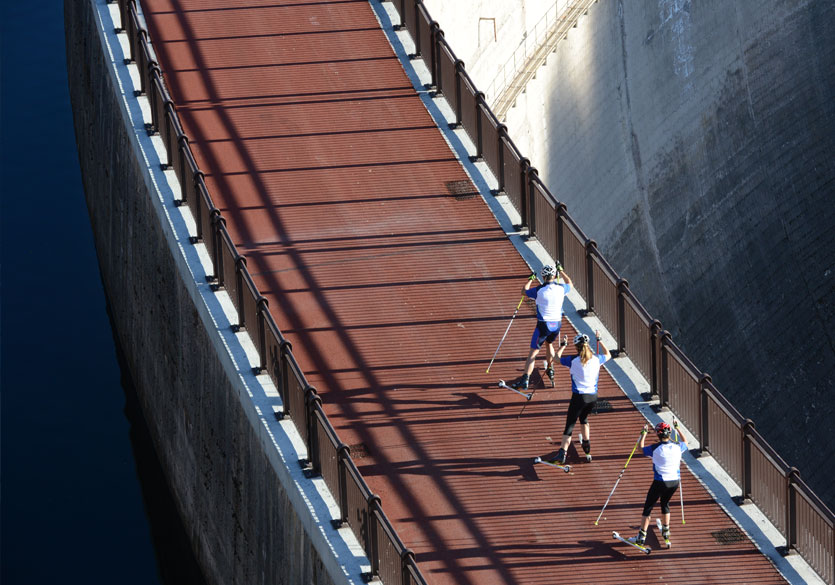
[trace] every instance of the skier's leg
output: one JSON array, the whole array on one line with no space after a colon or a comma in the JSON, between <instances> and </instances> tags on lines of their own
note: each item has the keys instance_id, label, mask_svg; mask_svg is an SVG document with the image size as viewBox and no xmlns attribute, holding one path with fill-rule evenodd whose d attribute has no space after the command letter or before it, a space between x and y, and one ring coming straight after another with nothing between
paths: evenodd
<instances>
[{"instance_id":1,"label":"skier's leg","mask_svg":"<svg viewBox=\"0 0 835 585\"><path fill-rule=\"evenodd\" d=\"M534 368L536 356L537 356L539 352L539 348L538 347L532 348L527 359L525 366L525 375L529 377L532 373Z\"/></svg>"},{"instance_id":2,"label":"skier's leg","mask_svg":"<svg viewBox=\"0 0 835 585\"><path fill-rule=\"evenodd\" d=\"M583 399L582 395L576 393L572 393L566 417L566 423L558 454L556 458L564 462L568 447L570 445L574 427L583 407Z\"/></svg>"}]
</instances>

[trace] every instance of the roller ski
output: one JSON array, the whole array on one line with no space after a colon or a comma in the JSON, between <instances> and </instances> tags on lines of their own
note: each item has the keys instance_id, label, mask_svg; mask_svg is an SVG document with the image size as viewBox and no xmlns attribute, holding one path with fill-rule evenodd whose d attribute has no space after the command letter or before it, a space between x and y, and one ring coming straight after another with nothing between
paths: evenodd
<instances>
[{"instance_id":1,"label":"roller ski","mask_svg":"<svg viewBox=\"0 0 835 585\"><path fill-rule=\"evenodd\" d=\"M528 376L522 376L509 385L503 380L499 380L498 386L512 391L526 398L529 402L533 396L533 392L527 392L528 388Z\"/></svg>"},{"instance_id":2,"label":"roller ski","mask_svg":"<svg viewBox=\"0 0 835 585\"><path fill-rule=\"evenodd\" d=\"M660 519L656 519L656 525L660 532L663 539L664 544L665 548L669 549L671 548L670 531L668 526L665 530L662 524Z\"/></svg>"},{"instance_id":3,"label":"roller ski","mask_svg":"<svg viewBox=\"0 0 835 585\"><path fill-rule=\"evenodd\" d=\"M623 538L617 531L613 531L612 536L617 540L634 547L648 555L651 553L651 548L645 545L644 542L637 537Z\"/></svg>"},{"instance_id":4,"label":"roller ski","mask_svg":"<svg viewBox=\"0 0 835 585\"><path fill-rule=\"evenodd\" d=\"M571 469L571 465L562 465L556 460L551 461L545 460L540 457L536 457L534 460L534 464L543 464L554 467L560 469L566 473L569 473Z\"/></svg>"}]
</instances>

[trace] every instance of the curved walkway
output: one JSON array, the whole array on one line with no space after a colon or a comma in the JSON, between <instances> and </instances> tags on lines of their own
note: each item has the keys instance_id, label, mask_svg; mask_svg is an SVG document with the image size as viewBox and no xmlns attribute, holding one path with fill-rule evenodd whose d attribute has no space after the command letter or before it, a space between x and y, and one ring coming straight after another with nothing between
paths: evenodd
<instances>
[{"instance_id":1,"label":"curved walkway","mask_svg":"<svg viewBox=\"0 0 835 585\"><path fill-rule=\"evenodd\" d=\"M783 578L745 537L721 546L712 534L739 535L737 527L693 476L685 472L687 526L674 525L675 548L645 556L611 539L611 530L633 534L652 471L648 459L634 459L598 527L593 523L638 435L644 418L608 374L602 377L600 395L612 408L592 418L595 463L584 465L572 448L573 474L532 466L532 457L556 450L571 387L564 369L555 389L545 388L535 373L533 382L539 389L520 419L523 398L495 387L496 377L514 378L519 373L533 323L531 307L516 321L489 376L484 371L508 322L529 268L501 229L433 121L365 0L270 0L239 2L228 0L142 0L145 15L166 81L212 194L234 240L304 370L323 397L329 417L345 442L353 445L357 464L406 544L415 551L422 570L432 584L641 583L783 583Z\"/></svg>"}]
</instances>

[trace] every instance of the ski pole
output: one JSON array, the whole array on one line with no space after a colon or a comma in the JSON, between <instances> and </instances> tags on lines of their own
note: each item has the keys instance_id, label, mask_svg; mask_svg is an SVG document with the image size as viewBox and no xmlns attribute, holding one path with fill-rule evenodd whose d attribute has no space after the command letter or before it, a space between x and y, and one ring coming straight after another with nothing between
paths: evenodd
<instances>
[{"instance_id":1,"label":"ski pole","mask_svg":"<svg viewBox=\"0 0 835 585\"><path fill-rule=\"evenodd\" d=\"M536 389L535 387L534 389L528 396L527 400L520 412L517 416L517 420L520 418L525 409L527 405L530 401L535 393Z\"/></svg>"},{"instance_id":2,"label":"ski pole","mask_svg":"<svg viewBox=\"0 0 835 585\"><path fill-rule=\"evenodd\" d=\"M490 368L497 355L502 344L505 339L514 320L517 313L525 299L526 295L523 294L515 310L504 334L487 368L486 373L489 373ZM536 274L531 274L530 281L536 278Z\"/></svg>"},{"instance_id":3,"label":"ski pole","mask_svg":"<svg viewBox=\"0 0 835 585\"><path fill-rule=\"evenodd\" d=\"M639 444L641 439L646 433L646 429L641 431L641 435L632 450L622 470L621 470L613 488L609 495L605 504L594 524L597 525L615 490L619 482L624 474L627 467L633 455Z\"/></svg>"},{"instance_id":4,"label":"ski pole","mask_svg":"<svg viewBox=\"0 0 835 585\"><path fill-rule=\"evenodd\" d=\"M680 473L679 495L680 493L680 503L682 519L682 525L685 525L685 520L683 502L683 478ZM675 439L678 444L679 441L678 421L674 420Z\"/></svg>"}]
</instances>

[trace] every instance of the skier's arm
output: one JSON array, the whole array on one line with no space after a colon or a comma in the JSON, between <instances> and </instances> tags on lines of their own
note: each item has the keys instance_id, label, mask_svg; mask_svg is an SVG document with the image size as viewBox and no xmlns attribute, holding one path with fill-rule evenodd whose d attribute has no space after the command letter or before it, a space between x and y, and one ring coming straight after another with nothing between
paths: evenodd
<instances>
[{"instance_id":1,"label":"skier's arm","mask_svg":"<svg viewBox=\"0 0 835 585\"><path fill-rule=\"evenodd\" d=\"M527 291L533 286L537 279L536 273L532 273L526 282L522 290L523 295L526 295Z\"/></svg>"},{"instance_id":2,"label":"skier's arm","mask_svg":"<svg viewBox=\"0 0 835 585\"><path fill-rule=\"evenodd\" d=\"M609 351L604 344L600 338L600 334L599 330L595 330L596 339L601 349L602 349L602 353L605 357L605 361L611 360L611 355Z\"/></svg>"},{"instance_id":3,"label":"skier's arm","mask_svg":"<svg viewBox=\"0 0 835 585\"><path fill-rule=\"evenodd\" d=\"M573 284L572 281L568 275L563 270L561 265L559 265L558 268L558 275L562 278L564 282L573 288Z\"/></svg>"},{"instance_id":4,"label":"skier's arm","mask_svg":"<svg viewBox=\"0 0 835 585\"><path fill-rule=\"evenodd\" d=\"M567 337L563 337L562 341L560 343L559 348L556 353L556 357L558 361L561 358L564 351L567 346Z\"/></svg>"},{"instance_id":5,"label":"skier's arm","mask_svg":"<svg viewBox=\"0 0 835 585\"><path fill-rule=\"evenodd\" d=\"M686 439L679 429L678 421L674 419L674 421L673 425L676 431L677 436L680 443L682 443L686 445Z\"/></svg>"},{"instance_id":6,"label":"skier's arm","mask_svg":"<svg viewBox=\"0 0 835 585\"><path fill-rule=\"evenodd\" d=\"M645 440L647 433L647 425L645 424L641 432L640 443L640 449L643 450L645 446Z\"/></svg>"}]
</instances>

